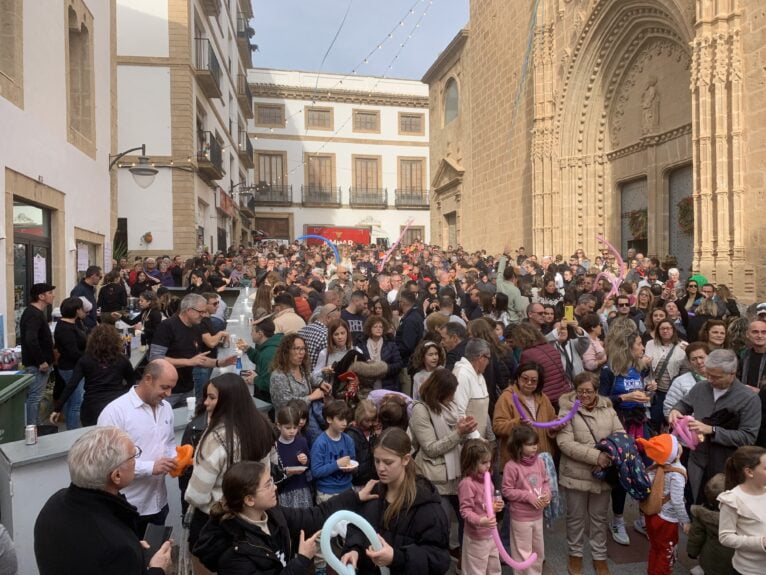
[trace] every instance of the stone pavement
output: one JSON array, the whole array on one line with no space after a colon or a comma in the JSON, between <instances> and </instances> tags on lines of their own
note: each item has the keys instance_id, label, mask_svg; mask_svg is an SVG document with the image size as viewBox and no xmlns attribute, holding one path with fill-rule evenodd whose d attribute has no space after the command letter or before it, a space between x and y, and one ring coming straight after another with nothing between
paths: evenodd
<instances>
[{"instance_id":1,"label":"stone pavement","mask_svg":"<svg viewBox=\"0 0 766 575\"><path fill-rule=\"evenodd\" d=\"M642 575L646 574L649 545L647 539L632 528L633 522L638 516L638 504L629 499L626 505L625 518L631 543L628 547L614 543L610 533L608 537L608 545L609 567L612 575ZM565 518L559 518L545 535L546 557L543 575L566 575L568 557L565 530ZM686 536L680 532L679 559L674 570L674 575L688 575L696 562L689 559L686 554ZM595 573L587 550L583 563L583 574L588 575ZM503 575L513 575L513 571L510 567L503 565ZM449 574L457 573L455 561Z\"/></svg>"}]
</instances>

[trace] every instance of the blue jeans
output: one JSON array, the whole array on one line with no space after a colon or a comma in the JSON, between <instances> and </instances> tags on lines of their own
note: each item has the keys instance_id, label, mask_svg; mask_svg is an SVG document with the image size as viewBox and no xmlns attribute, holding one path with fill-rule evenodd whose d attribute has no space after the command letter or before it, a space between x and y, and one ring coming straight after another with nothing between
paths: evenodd
<instances>
[{"instance_id":1,"label":"blue jeans","mask_svg":"<svg viewBox=\"0 0 766 575\"><path fill-rule=\"evenodd\" d=\"M205 400L202 396L205 384L210 380L213 368L199 367L193 367L194 395L198 404Z\"/></svg>"},{"instance_id":2,"label":"blue jeans","mask_svg":"<svg viewBox=\"0 0 766 575\"><path fill-rule=\"evenodd\" d=\"M40 404L44 394L49 378L50 370L41 373L38 367L26 367L25 373L33 375L34 379L27 389L25 405L26 417L26 425L39 425L39 412Z\"/></svg>"},{"instance_id":3,"label":"blue jeans","mask_svg":"<svg viewBox=\"0 0 766 575\"><path fill-rule=\"evenodd\" d=\"M84 395L84 379L81 379L75 390L70 396L63 408L67 430L77 429L81 427L80 416L80 410ZM58 372L65 384L68 384L74 370L60 370L59 368Z\"/></svg>"}]
</instances>

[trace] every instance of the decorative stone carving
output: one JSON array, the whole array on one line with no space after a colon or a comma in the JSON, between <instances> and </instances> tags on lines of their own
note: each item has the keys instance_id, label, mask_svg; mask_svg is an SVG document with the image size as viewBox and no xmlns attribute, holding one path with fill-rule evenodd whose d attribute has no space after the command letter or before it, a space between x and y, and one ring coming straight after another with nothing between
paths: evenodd
<instances>
[{"instance_id":1,"label":"decorative stone carving","mask_svg":"<svg viewBox=\"0 0 766 575\"><path fill-rule=\"evenodd\" d=\"M657 89L657 78L651 75L641 97L642 119L642 134L645 135L651 133L659 128L660 95Z\"/></svg>"}]
</instances>

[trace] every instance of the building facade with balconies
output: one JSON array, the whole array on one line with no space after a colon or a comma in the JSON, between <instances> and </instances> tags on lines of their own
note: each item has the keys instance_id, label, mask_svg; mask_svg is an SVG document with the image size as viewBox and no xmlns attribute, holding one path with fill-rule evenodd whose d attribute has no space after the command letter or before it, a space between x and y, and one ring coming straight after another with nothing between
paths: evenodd
<instances>
[{"instance_id":1,"label":"building facade with balconies","mask_svg":"<svg viewBox=\"0 0 766 575\"><path fill-rule=\"evenodd\" d=\"M252 185L253 149L247 133L247 123L253 115L252 97L247 80L247 70L252 64L253 13L250 0L117 0L115 61L117 148L121 150L145 144L147 154L159 172L150 188L142 189L133 182L127 170L118 170L116 181L118 202L117 243L124 243L131 254L139 253L144 255L177 254L188 257L205 249L216 251L252 241L252 213L245 192ZM127 168L134 158L126 157L120 165ZM146 232L151 232L151 244L146 243Z\"/></svg>"},{"instance_id":2,"label":"building facade with balconies","mask_svg":"<svg viewBox=\"0 0 766 575\"><path fill-rule=\"evenodd\" d=\"M254 151L254 184L252 202L255 212L254 227L266 233L269 238L292 240L303 234L321 231L328 237L343 239L343 229L362 228L369 230L371 241L382 240L392 244L410 223L402 242L408 243L416 239L428 240L430 236L429 201L428 87L419 81L257 68L249 70L249 85L254 101L254 116L250 123L250 137Z\"/></svg>"}]
</instances>

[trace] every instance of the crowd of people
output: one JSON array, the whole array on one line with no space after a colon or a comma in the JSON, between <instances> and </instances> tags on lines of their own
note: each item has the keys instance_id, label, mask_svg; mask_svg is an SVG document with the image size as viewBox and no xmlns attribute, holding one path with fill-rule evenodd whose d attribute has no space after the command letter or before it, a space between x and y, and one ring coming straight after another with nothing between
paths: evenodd
<instances>
[{"instance_id":1,"label":"crowd of people","mask_svg":"<svg viewBox=\"0 0 766 575\"><path fill-rule=\"evenodd\" d=\"M103 535L111 533L125 570L103 568L111 553L95 553L81 573L146 573L140 542L147 524L164 524L168 511L164 475L177 472L172 407L195 395L198 408L182 440L195 446L193 466L179 476L189 535L184 534L195 574L306 573L313 561L316 574L330 570L317 548L318 528L335 509L352 509L367 519L380 536L382 547L377 551L353 523L343 529L334 553L361 573L447 573L453 557L464 574L501 573L500 553L491 536L496 527L515 561L538 557L518 574L541 575L545 558L545 527L564 520L569 574L582 574L586 546L598 575L608 574L607 538L626 546L641 535L649 538L648 574L670 574L679 551L699 560L698 573L755 575L766 556L766 303L741 306L724 285L715 285L699 274L684 278L672 264L629 250L619 288L601 272L619 274L617 256L606 249L591 261L581 249L568 258L527 255L523 248L497 256L415 243L383 255L375 246L342 246L338 259L328 245L262 243L258 247L181 262L181 257L120 263L104 278L93 268L63 303L54 337L43 335L44 311L53 299L53 286L37 283L21 325L23 362L37 378L28 395L27 422L37 423L40 398L53 364L63 383L54 407L54 422L63 414L67 426L98 424L78 441L68 455L73 484L52 497L39 516L34 536L41 574L67 573L51 556L75 558L87 521L104 521ZM236 344L255 366L253 372L232 372L233 355L221 360L214 353L229 340L218 291L228 286L252 288L252 340ZM121 361L114 321L124 318L123 300L129 292L140 298L140 322L149 350L147 367L138 373ZM149 570L168 569L171 555L166 545L149 558ZM485 507L484 473L491 473L497 489L491 510ZM83 525L62 538L64 517L77 512ZM640 503L642 512L631 526L623 516L630 499ZM166 298L161 289L172 285L187 288L183 299ZM257 411L252 395L271 405L268 415ZM679 531L689 534L686 547L679 545Z\"/></svg>"}]
</instances>

